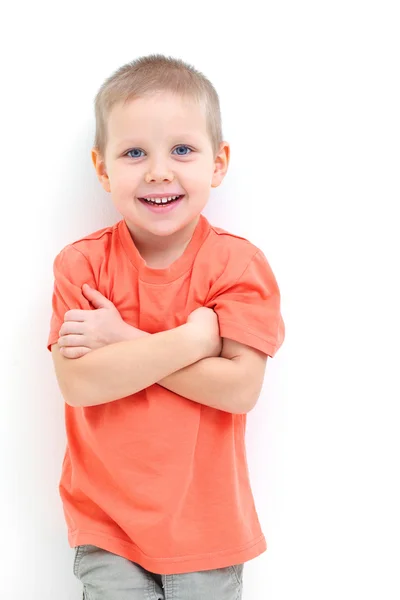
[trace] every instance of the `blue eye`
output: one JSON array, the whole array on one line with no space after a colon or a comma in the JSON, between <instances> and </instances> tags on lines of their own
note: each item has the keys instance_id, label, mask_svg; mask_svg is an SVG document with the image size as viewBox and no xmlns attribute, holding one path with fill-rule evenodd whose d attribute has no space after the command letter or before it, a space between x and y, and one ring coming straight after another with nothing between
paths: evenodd
<instances>
[{"instance_id":1,"label":"blue eye","mask_svg":"<svg viewBox=\"0 0 400 600\"><path fill-rule=\"evenodd\" d=\"M180 152L176 155L181 156L186 156L192 152L191 148L185 145L181 145L174 149L176 150L181 149L189 150L188 151L190 152L180 153ZM125 154L131 158L140 158L140 155L136 154L132 156L131 153L138 152L144 152L138 148L134 148L130 150Z\"/></svg>"},{"instance_id":2,"label":"blue eye","mask_svg":"<svg viewBox=\"0 0 400 600\"><path fill-rule=\"evenodd\" d=\"M192 151L188 146L184 145L181 145L176 148L176 149L183 148L190 151L189 153L193 152ZM178 156L185 156L188 154L184 153L186 154L180 154L179 152Z\"/></svg>"},{"instance_id":3,"label":"blue eye","mask_svg":"<svg viewBox=\"0 0 400 600\"><path fill-rule=\"evenodd\" d=\"M143 151L137 148L135 148L131 150L127 152L128 153L126 154L132 158L138 158L137 154L136 156L130 156L130 153L136 151L143 152Z\"/></svg>"}]
</instances>

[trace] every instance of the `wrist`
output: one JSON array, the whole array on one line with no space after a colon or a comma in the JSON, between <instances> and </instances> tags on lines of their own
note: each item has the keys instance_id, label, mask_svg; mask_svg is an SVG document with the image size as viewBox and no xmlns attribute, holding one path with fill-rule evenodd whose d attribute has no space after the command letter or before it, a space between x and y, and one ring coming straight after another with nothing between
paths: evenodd
<instances>
[{"instance_id":1,"label":"wrist","mask_svg":"<svg viewBox=\"0 0 400 600\"><path fill-rule=\"evenodd\" d=\"M125 326L122 333L121 341L129 341L143 337L150 336L151 334L144 331L138 329L133 326L132 326L125 322Z\"/></svg>"}]
</instances>

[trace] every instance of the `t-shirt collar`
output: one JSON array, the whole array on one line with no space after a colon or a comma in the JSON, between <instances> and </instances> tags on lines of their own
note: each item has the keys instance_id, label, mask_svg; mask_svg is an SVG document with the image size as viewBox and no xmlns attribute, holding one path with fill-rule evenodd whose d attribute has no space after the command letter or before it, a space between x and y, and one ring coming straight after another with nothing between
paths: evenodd
<instances>
[{"instance_id":1,"label":"t-shirt collar","mask_svg":"<svg viewBox=\"0 0 400 600\"><path fill-rule=\"evenodd\" d=\"M139 252L131 236L129 229L125 220L123 219L117 223L117 230L122 246L130 261L139 273L139 279L144 282L164 284L174 281L180 277L190 269L194 261L196 255L209 233L210 229L210 224L204 215L200 214L199 220L189 243L186 247L182 255L168 267L164 269L155 269L148 267Z\"/></svg>"}]
</instances>

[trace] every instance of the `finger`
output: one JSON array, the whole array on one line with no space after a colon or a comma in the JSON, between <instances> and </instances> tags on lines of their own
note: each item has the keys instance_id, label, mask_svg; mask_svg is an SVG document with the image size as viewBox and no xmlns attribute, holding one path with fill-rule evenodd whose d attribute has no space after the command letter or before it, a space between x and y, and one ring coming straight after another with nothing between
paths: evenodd
<instances>
[{"instance_id":1,"label":"finger","mask_svg":"<svg viewBox=\"0 0 400 600\"><path fill-rule=\"evenodd\" d=\"M84 322L71 321L67 321L62 324L62 325L59 331L59 336L61 336L71 334L84 334L84 326L85 328Z\"/></svg>"},{"instance_id":2,"label":"finger","mask_svg":"<svg viewBox=\"0 0 400 600\"><path fill-rule=\"evenodd\" d=\"M83 347L76 347L70 348L62 347L61 349L60 347L60 352L64 357L72 359L79 358L84 355L91 351L89 348Z\"/></svg>"},{"instance_id":3,"label":"finger","mask_svg":"<svg viewBox=\"0 0 400 600\"><path fill-rule=\"evenodd\" d=\"M81 322L87 319L87 317L94 311L90 310L77 309L73 309L68 311L64 314L64 321L76 321Z\"/></svg>"},{"instance_id":4,"label":"finger","mask_svg":"<svg viewBox=\"0 0 400 600\"><path fill-rule=\"evenodd\" d=\"M81 347L85 345L86 340L84 336L82 335L67 335L59 337L58 342L59 346L62 347L70 347L74 346L77 347Z\"/></svg>"},{"instance_id":5,"label":"finger","mask_svg":"<svg viewBox=\"0 0 400 600\"><path fill-rule=\"evenodd\" d=\"M87 298L89 299L92 305L96 308L109 308L112 306L114 306L112 302L97 290L93 288L89 287L88 283L82 286L82 290Z\"/></svg>"}]
</instances>

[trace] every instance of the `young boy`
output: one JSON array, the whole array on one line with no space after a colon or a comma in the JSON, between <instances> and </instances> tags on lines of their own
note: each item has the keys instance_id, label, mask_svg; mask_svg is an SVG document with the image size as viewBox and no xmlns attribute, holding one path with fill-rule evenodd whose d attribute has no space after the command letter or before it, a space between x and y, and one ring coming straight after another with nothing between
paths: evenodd
<instances>
[{"instance_id":1,"label":"young boy","mask_svg":"<svg viewBox=\"0 0 400 600\"><path fill-rule=\"evenodd\" d=\"M65 400L67 444L59 488L68 529L69 545L75 548L74 575L83 583L84 597L93 600L238 600L242 594L243 564L267 550L250 489L245 447L246 414L256 405L264 377L267 356L273 357L283 342L285 329L280 310L280 294L276 279L263 253L248 241L211 225L201 213L209 198L210 188L221 185L229 164L229 145L222 140L219 99L208 78L183 61L152 54L122 67L103 84L96 97L96 137L92 157L99 181L124 219L68 245L55 257L53 307L48 347L52 352L58 384Z\"/></svg>"}]
</instances>

